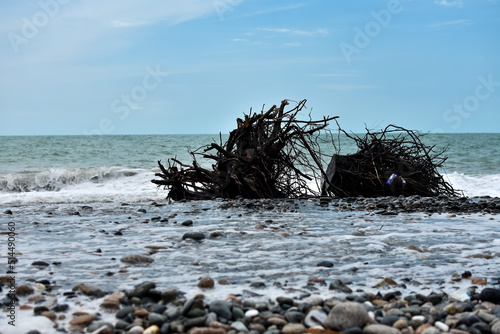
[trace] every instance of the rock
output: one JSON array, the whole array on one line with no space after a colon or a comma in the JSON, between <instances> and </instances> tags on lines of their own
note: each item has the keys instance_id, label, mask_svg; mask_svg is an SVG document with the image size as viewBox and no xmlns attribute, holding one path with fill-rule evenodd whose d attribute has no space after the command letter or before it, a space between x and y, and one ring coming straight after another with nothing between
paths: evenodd
<instances>
[{"instance_id":1,"label":"rock","mask_svg":"<svg viewBox=\"0 0 500 334\"><path fill-rule=\"evenodd\" d=\"M406 319L399 319L393 323L392 326L393 327L397 329L401 330L405 328L408 328L408 323Z\"/></svg>"},{"instance_id":2,"label":"rock","mask_svg":"<svg viewBox=\"0 0 500 334\"><path fill-rule=\"evenodd\" d=\"M487 301L496 304L500 304L500 289L488 288L484 288L481 292L479 297L481 301Z\"/></svg>"},{"instance_id":3,"label":"rock","mask_svg":"<svg viewBox=\"0 0 500 334\"><path fill-rule=\"evenodd\" d=\"M378 324L372 324L363 328L363 333L368 334L399 334L401 333L398 329L384 325Z\"/></svg>"},{"instance_id":4,"label":"rock","mask_svg":"<svg viewBox=\"0 0 500 334\"><path fill-rule=\"evenodd\" d=\"M35 266L40 268L44 268L49 266L50 264L46 262L42 261L36 261L31 264L33 266Z\"/></svg>"},{"instance_id":5,"label":"rock","mask_svg":"<svg viewBox=\"0 0 500 334\"><path fill-rule=\"evenodd\" d=\"M334 266L334 264L332 262L328 261L321 261L316 265L322 267L326 267L330 268Z\"/></svg>"},{"instance_id":6,"label":"rock","mask_svg":"<svg viewBox=\"0 0 500 334\"><path fill-rule=\"evenodd\" d=\"M131 290L128 294L129 298L131 298L136 297L141 298L145 297L148 292L156 287L156 283L148 281L146 281L135 286L133 290Z\"/></svg>"},{"instance_id":7,"label":"rock","mask_svg":"<svg viewBox=\"0 0 500 334\"><path fill-rule=\"evenodd\" d=\"M24 285L20 285L16 288L16 292L15 292L17 296L25 296L34 293L34 290L30 285L26 284L22 284Z\"/></svg>"},{"instance_id":8,"label":"rock","mask_svg":"<svg viewBox=\"0 0 500 334\"><path fill-rule=\"evenodd\" d=\"M155 260L150 257L141 255L126 255L120 259L120 261L125 263L134 265L137 264L147 264L155 262L153 261Z\"/></svg>"},{"instance_id":9,"label":"rock","mask_svg":"<svg viewBox=\"0 0 500 334\"><path fill-rule=\"evenodd\" d=\"M491 330L492 334L500 334L500 321L497 321L491 326Z\"/></svg>"},{"instance_id":10,"label":"rock","mask_svg":"<svg viewBox=\"0 0 500 334\"><path fill-rule=\"evenodd\" d=\"M231 324L231 328L235 329L238 332L245 332L245 333L249 331L245 324L243 322L239 321L236 321Z\"/></svg>"},{"instance_id":11,"label":"rock","mask_svg":"<svg viewBox=\"0 0 500 334\"><path fill-rule=\"evenodd\" d=\"M440 330L440 331L444 332L448 332L449 328L449 326L444 323L440 321L436 321L434 324L434 326Z\"/></svg>"},{"instance_id":12,"label":"rock","mask_svg":"<svg viewBox=\"0 0 500 334\"><path fill-rule=\"evenodd\" d=\"M351 289L343 283L340 279L337 279L330 283L329 290L335 290L350 294L351 292L352 294L352 289Z\"/></svg>"},{"instance_id":13,"label":"rock","mask_svg":"<svg viewBox=\"0 0 500 334\"><path fill-rule=\"evenodd\" d=\"M193 226L193 221L191 220L187 220L183 222L180 224L183 226Z\"/></svg>"},{"instance_id":14,"label":"rock","mask_svg":"<svg viewBox=\"0 0 500 334\"><path fill-rule=\"evenodd\" d=\"M151 325L155 325L159 327L160 327L168 320L163 315L156 313L151 312L148 316L148 323Z\"/></svg>"},{"instance_id":15,"label":"rock","mask_svg":"<svg viewBox=\"0 0 500 334\"><path fill-rule=\"evenodd\" d=\"M354 327L358 327L363 328L370 320L368 313L364 307L360 304L356 302L342 302L334 307L330 312L327 318L324 323L327 328L332 330L339 331Z\"/></svg>"},{"instance_id":16,"label":"rock","mask_svg":"<svg viewBox=\"0 0 500 334\"><path fill-rule=\"evenodd\" d=\"M305 326L299 323L291 323L293 324L288 324L283 327L281 331L282 331L283 334L297 334L304 333L306 329Z\"/></svg>"},{"instance_id":17,"label":"rock","mask_svg":"<svg viewBox=\"0 0 500 334\"><path fill-rule=\"evenodd\" d=\"M158 334L160 331L160 327L157 326L157 325L153 325L145 329L143 333L141 334Z\"/></svg>"},{"instance_id":18,"label":"rock","mask_svg":"<svg viewBox=\"0 0 500 334\"><path fill-rule=\"evenodd\" d=\"M289 324L290 323L301 323L304 317L304 313L297 311L288 311L285 313L285 317Z\"/></svg>"},{"instance_id":19,"label":"rock","mask_svg":"<svg viewBox=\"0 0 500 334\"><path fill-rule=\"evenodd\" d=\"M129 334L143 334L144 330L145 329L141 326L134 326L126 333Z\"/></svg>"},{"instance_id":20,"label":"rock","mask_svg":"<svg viewBox=\"0 0 500 334\"><path fill-rule=\"evenodd\" d=\"M278 326L284 326L288 324L288 322L284 319L281 317L277 315L270 316L272 317L267 318L267 321L272 324Z\"/></svg>"},{"instance_id":21,"label":"rock","mask_svg":"<svg viewBox=\"0 0 500 334\"><path fill-rule=\"evenodd\" d=\"M434 327L430 326L432 327L429 327L425 329L420 333L422 334L440 334L441 332L438 328Z\"/></svg>"},{"instance_id":22,"label":"rock","mask_svg":"<svg viewBox=\"0 0 500 334\"><path fill-rule=\"evenodd\" d=\"M387 315L380 321L380 325L381 324L389 326L393 326L394 323L399 320L399 316L391 315Z\"/></svg>"},{"instance_id":23,"label":"rock","mask_svg":"<svg viewBox=\"0 0 500 334\"><path fill-rule=\"evenodd\" d=\"M458 311L456 305L457 304L452 303L447 305L443 308L443 311L451 315L455 315Z\"/></svg>"},{"instance_id":24,"label":"rock","mask_svg":"<svg viewBox=\"0 0 500 334\"><path fill-rule=\"evenodd\" d=\"M182 240L189 239L195 240L196 241L200 241L204 239L205 239L205 237L204 233L198 232L188 232L183 235Z\"/></svg>"},{"instance_id":25,"label":"rock","mask_svg":"<svg viewBox=\"0 0 500 334\"><path fill-rule=\"evenodd\" d=\"M210 289L214 287L214 281L212 278L208 277L202 277L198 283L198 287L204 289Z\"/></svg>"},{"instance_id":26,"label":"rock","mask_svg":"<svg viewBox=\"0 0 500 334\"><path fill-rule=\"evenodd\" d=\"M295 305L294 304L294 302L292 298L280 296L276 298L276 300L280 305L284 305L285 304L291 306Z\"/></svg>"},{"instance_id":27,"label":"rock","mask_svg":"<svg viewBox=\"0 0 500 334\"><path fill-rule=\"evenodd\" d=\"M41 313L41 316L44 316L53 321L55 321L57 317L55 313L50 311L45 311Z\"/></svg>"},{"instance_id":28,"label":"rock","mask_svg":"<svg viewBox=\"0 0 500 334\"><path fill-rule=\"evenodd\" d=\"M226 330L221 328L217 328L201 327L197 327L199 328L194 328L188 333L193 334L226 334Z\"/></svg>"},{"instance_id":29,"label":"rock","mask_svg":"<svg viewBox=\"0 0 500 334\"><path fill-rule=\"evenodd\" d=\"M209 310L210 312L214 312L219 317L221 317L228 320L231 320L232 316L231 307L230 309L230 304L224 301L217 300L212 302L209 306Z\"/></svg>"},{"instance_id":30,"label":"rock","mask_svg":"<svg viewBox=\"0 0 500 334\"><path fill-rule=\"evenodd\" d=\"M179 296L179 291L178 291L174 289L169 289L167 290L162 292L161 295L162 300L166 303L172 302L176 300Z\"/></svg>"},{"instance_id":31,"label":"rock","mask_svg":"<svg viewBox=\"0 0 500 334\"><path fill-rule=\"evenodd\" d=\"M75 317L71 320L69 322L70 325L81 326L83 325L84 326L88 324L93 321L96 317L94 314L85 314L83 315L77 316Z\"/></svg>"},{"instance_id":32,"label":"rock","mask_svg":"<svg viewBox=\"0 0 500 334\"><path fill-rule=\"evenodd\" d=\"M245 312L244 316L248 318L252 318L257 316L259 315L259 311L255 309L249 309L249 310Z\"/></svg>"},{"instance_id":33,"label":"rock","mask_svg":"<svg viewBox=\"0 0 500 334\"><path fill-rule=\"evenodd\" d=\"M327 314L320 310L316 309L313 309L309 311L304 319L304 323L307 327L311 328L312 327L319 326L324 327L325 325L324 324L327 318Z\"/></svg>"},{"instance_id":34,"label":"rock","mask_svg":"<svg viewBox=\"0 0 500 334\"><path fill-rule=\"evenodd\" d=\"M112 323L101 321L93 321L87 328L87 332L89 333L93 333L95 332L101 334L114 334L115 332L115 328Z\"/></svg>"}]
</instances>

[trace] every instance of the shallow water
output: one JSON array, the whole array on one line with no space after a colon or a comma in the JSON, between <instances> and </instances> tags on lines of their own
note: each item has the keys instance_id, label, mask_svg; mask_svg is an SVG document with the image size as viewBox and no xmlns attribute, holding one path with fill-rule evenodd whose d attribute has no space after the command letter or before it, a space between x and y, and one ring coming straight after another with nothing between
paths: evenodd
<instances>
[{"instance_id":1,"label":"shallow water","mask_svg":"<svg viewBox=\"0 0 500 334\"><path fill-rule=\"evenodd\" d=\"M332 208L321 206L318 200L285 200L281 201L249 201L239 202L207 201L167 204L157 207L148 202L134 202L123 205L104 203L91 203L92 210L83 207L86 203L35 205L12 207L13 215L0 214L1 226L14 221L17 233L16 250L19 254L16 268L18 285L30 280L48 279L60 288L54 290L62 303L62 293L81 283L100 287L106 291L128 289L144 281L155 281L159 290L176 288L191 296L202 292L209 298L225 298L230 292L248 297L269 299L286 294L298 299L317 294L324 298L343 294L328 289L328 283L341 278L351 289L376 292L382 289L374 285L388 277L407 286L391 287L406 293L413 291L427 293L441 290L447 293L463 293L471 282L451 283L451 274L470 271L473 275L486 278L493 284L500 275L500 230L497 216L480 214L452 216L448 215L406 214L383 216L365 212L339 212ZM155 260L153 264L133 266L120 262L120 258L129 254L149 255ZM229 285L216 284L215 289L202 291L197 287L198 279L210 275L215 281L228 280ZM203 232L207 238L200 242L182 238L185 232ZM31 265L34 261L44 261L51 264L48 268L39 269ZM330 268L317 266L320 261L330 261L335 265ZM307 282L312 278L325 279L325 284ZM263 282L264 288L252 288L250 283ZM98 309L98 302L90 302L86 307ZM0 330L6 322L4 315L0 315ZM182 226L185 220L193 220L193 226ZM420 248L423 252L407 249L410 245ZM151 219L155 217L168 218L166 222ZM209 237L213 232L219 232L220 237ZM8 263L3 252L1 262ZM490 258L473 258L479 254ZM152 251L151 246L163 248ZM124 235L115 235L119 231Z\"/></svg>"}]
</instances>

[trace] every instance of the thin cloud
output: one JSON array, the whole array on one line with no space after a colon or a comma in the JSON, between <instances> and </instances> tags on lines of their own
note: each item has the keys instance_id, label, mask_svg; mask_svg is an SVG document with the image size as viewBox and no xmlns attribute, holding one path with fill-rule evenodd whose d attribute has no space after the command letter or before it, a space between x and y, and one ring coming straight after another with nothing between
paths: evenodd
<instances>
[{"instance_id":1,"label":"thin cloud","mask_svg":"<svg viewBox=\"0 0 500 334\"><path fill-rule=\"evenodd\" d=\"M288 33L296 35L307 36L316 36L325 35L329 34L327 29L306 30L300 30L284 28L259 28L259 30L270 32L279 33Z\"/></svg>"},{"instance_id":2,"label":"thin cloud","mask_svg":"<svg viewBox=\"0 0 500 334\"><path fill-rule=\"evenodd\" d=\"M299 42L293 42L291 43L284 43L284 46L289 47L299 47L303 45Z\"/></svg>"},{"instance_id":3,"label":"thin cloud","mask_svg":"<svg viewBox=\"0 0 500 334\"><path fill-rule=\"evenodd\" d=\"M473 22L469 19L459 19L461 20L456 20L440 22L429 25L428 27L434 29L449 27L456 26L464 26L469 25Z\"/></svg>"},{"instance_id":4,"label":"thin cloud","mask_svg":"<svg viewBox=\"0 0 500 334\"><path fill-rule=\"evenodd\" d=\"M232 18L235 19L244 18L248 17L264 15L279 12L297 9L309 5L304 3L299 3L301 4L289 5L291 6L278 7L266 10L259 11L242 15Z\"/></svg>"},{"instance_id":5,"label":"thin cloud","mask_svg":"<svg viewBox=\"0 0 500 334\"><path fill-rule=\"evenodd\" d=\"M462 8L464 3L463 0L435 0L435 2L433 3L440 5L440 6L451 7L455 7Z\"/></svg>"}]
</instances>

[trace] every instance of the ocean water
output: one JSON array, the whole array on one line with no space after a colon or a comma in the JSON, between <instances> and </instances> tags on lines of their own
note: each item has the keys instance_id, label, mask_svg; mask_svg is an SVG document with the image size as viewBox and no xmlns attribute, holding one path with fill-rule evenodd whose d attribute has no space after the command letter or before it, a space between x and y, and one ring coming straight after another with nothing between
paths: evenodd
<instances>
[{"instance_id":1,"label":"ocean water","mask_svg":"<svg viewBox=\"0 0 500 334\"><path fill-rule=\"evenodd\" d=\"M336 278L346 282L351 289L375 293L397 288L404 294L416 292L427 294L441 291L463 299L471 281L451 282L451 274L469 271L475 276L486 279L490 286L497 284L500 277L500 228L498 216L487 214L445 214L403 213L396 216L383 216L368 212L342 212L330 207L321 206L318 200L254 201L252 205L234 205L222 200L168 203L165 199L166 193L150 182L158 168L157 161L175 157L188 164L192 163L188 151L219 139L219 135L137 135L133 136L76 136L0 137L0 225L4 231L11 225L16 229L15 253L18 260L14 268L17 285L48 279L54 287L50 292L36 291L46 297L46 304L65 303L70 307L65 320L59 321L59 327L67 328L73 311L100 312L103 320L114 323L116 318L98 308L102 300L81 295L77 298L67 298L63 294L79 284L96 286L105 291L128 289L143 281L154 281L160 291L175 287L190 297L203 292L207 300L225 299L230 293L258 301L268 301L284 294L300 301L312 296L326 298L344 295L327 287ZM434 134L424 137L425 142L438 148L449 146L447 167L443 172L453 185L469 196L500 196L500 134ZM17 328L7 325L6 313L0 313L0 333L23 333L36 328L47 333L57 333L49 319L33 316L33 310L24 311L17 308ZM135 266L122 263L120 257L132 254L147 255L154 259L152 264ZM197 286L198 279L204 276L227 281L228 285L216 284L214 289L202 291ZM2 275L6 274L8 235L4 232L0 237ZM201 243L183 238L184 233L193 231L204 233L207 237ZM357 148L345 138L341 138L341 154L354 152ZM407 287L384 287L376 284L388 277ZM44 261L50 264L46 269L32 266L33 261ZM330 268L316 266L321 261L330 261L335 265ZM0 292L0 301L5 301L8 288ZM30 304L27 297L21 297L19 305ZM249 286L256 281L264 285L258 289ZM193 220L193 226L183 226L185 220ZM334 153L333 148L325 146L322 151Z\"/></svg>"},{"instance_id":2,"label":"ocean water","mask_svg":"<svg viewBox=\"0 0 500 334\"><path fill-rule=\"evenodd\" d=\"M0 146L2 150L0 157L0 203L15 203L19 205L32 201L49 202L93 201L110 200L123 201L124 196L130 200L147 200L165 197L164 191L158 191L155 185L149 182L158 170L157 161L175 157L187 164L191 164L192 159L188 152L214 141L219 142L219 135L135 135L133 136L38 136L0 137ZM500 134L428 134L422 139L429 145L436 145L437 150L448 146L446 169L442 171L455 188L462 190L466 196L500 196ZM334 138L341 154L352 153L356 151L355 143L344 137ZM324 144L323 150L327 155L335 152L333 146ZM211 161L198 161L209 168Z\"/></svg>"}]
</instances>

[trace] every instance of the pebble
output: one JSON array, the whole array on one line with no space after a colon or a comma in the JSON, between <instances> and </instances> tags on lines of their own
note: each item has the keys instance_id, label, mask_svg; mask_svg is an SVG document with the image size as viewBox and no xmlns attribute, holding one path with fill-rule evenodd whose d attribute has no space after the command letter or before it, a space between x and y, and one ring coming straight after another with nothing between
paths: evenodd
<instances>
[{"instance_id":1,"label":"pebble","mask_svg":"<svg viewBox=\"0 0 500 334\"><path fill-rule=\"evenodd\" d=\"M397 329L389 326L378 324L372 324L363 328L363 333L366 334L401 334L401 332Z\"/></svg>"},{"instance_id":2,"label":"pebble","mask_svg":"<svg viewBox=\"0 0 500 334\"><path fill-rule=\"evenodd\" d=\"M150 257L142 255L126 255L120 259L120 261L125 263L134 265L136 264L153 263L154 261L154 259Z\"/></svg>"},{"instance_id":3,"label":"pebble","mask_svg":"<svg viewBox=\"0 0 500 334\"><path fill-rule=\"evenodd\" d=\"M330 312L324 324L329 329L337 331L340 331L354 327L358 327L363 328L370 320L368 313L364 307L360 304L355 302L342 302L334 307Z\"/></svg>"},{"instance_id":4,"label":"pebble","mask_svg":"<svg viewBox=\"0 0 500 334\"><path fill-rule=\"evenodd\" d=\"M292 323L294 324L289 324L285 325L282 329L282 333L285 334L297 334L304 333L306 330L305 326L301 324L297 323Z\"/></svg>"},{"instance_id":5,"label":"pebble","mask_svg":"<svg viewBox=\"0 0 500 334\"><path fill-rule=\"evenodd\" d=\"M189 233L185 233L182 237L182 240L189 239L195 240L196 241L200 241L204 239L205 239L205 234L201 232L187 232Z\"/></svg>"},{"instance_id":6,"label":"pebble","mask_svg":"<svg viewBox=\"0 0 500 334\"><path fill-rule=\"evenodd\" d=\"M81 325L85 325L93 321L96 317L94 314L87 314L83 315L77 316L70 320L69 323L70 325L74 325L78 326Z\"/></svg>"},{"instance_id":7,"label":"pebble","mask_svg":"<svg viewBox=\"0 0 500 334\"><path fill-rule=\"evenodd\" d=\"M209 277L202 277L198 283L198 287L204 289L210 289L214 287L214 283L215 284L213 279Z\"/></svg>"}]
</instances>

